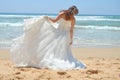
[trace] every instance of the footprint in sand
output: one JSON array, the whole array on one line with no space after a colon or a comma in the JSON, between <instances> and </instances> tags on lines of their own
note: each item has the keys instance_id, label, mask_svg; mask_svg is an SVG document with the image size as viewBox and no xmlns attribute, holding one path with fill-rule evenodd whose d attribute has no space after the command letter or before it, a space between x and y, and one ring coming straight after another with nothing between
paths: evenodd
<instances>
[{"instance_id":1,"label":"footprint in sand","mask_svg":"<svg viewBox=\"0 0 120 80\"><path fill-rule=\"evenodd\" d=\"M119 67L118 69L120 69Z\"/></svg>"},{"instance_id":2,"label":"footprint in sand","mask_svg":"<svg viewBox=\"0 0 120 80\"><path fill-rule=\"evenodd\" d=\"M117 65L120 64L120 63L116 63L118 62L114 63L116 62L112 63Z\"/></svg>"},{"instance_id":3,"label":"footprint in sand","mask_svg":"<svg viewBox=\"0 0 120 80\"><path fill-rule=\"evenodd\" d=\"M16 75L21 74L20 72L15 72L17 73L13 73Z\"/></svg>"},{"instance_id":4,"label":"footprint in sand","mask_svg":"<svg viewBox=\"0 0 120 80\"><path fill-rule=\"evenodd\" d=\"M120 60L120 58L115 59L118 60Z\"/></svg>"},{"instance_id":5,"label":"footprint in sand","mask_svg":"<svg viewBox=\"0 0 120 80\"><path fill-rule=\"evenodd\" d=\"M25 79L23 78L18 76L14 77L17 79L14 80L19 79L17 80Z\"/></svg>"},{"instance_id":6,"label":"footprint in sand","mask_svg":"<svg viewBox=\"0 0 120 80\"><path fill-rule=\"evenodd\" d=\"M67 78L71 78L71 75L68 75Z\"/></svg>"},{"instance_id":7,"label":"footprint in sand","mask_svg":"<svg viewBox=\"0 0 120 80\"><path fill-rule=\"evenodd\" d=\"M86 74L92 75L90 74L97 74L102 71L96 70L88 70L87 69Z\"/></svg>"},{"instance_id":8,"label":"footprint in sand","mask_svg":"<svg viewBox=\"0 0 120 80\"><path fill-rule=\"evenodd\" d=\"M23 68L19 68L20 71L29 71L30 69Z\"/></svg>"},{"instance_id":9,"label":"footprint in sand","mask_svg":"<svg viewBox=\"0 0 120 80\"><path fill-rule=\"evenodd\" d=\"M65 72L57 72L57 74L62 75L68 74Z\"/></svg>"}]
</instances>

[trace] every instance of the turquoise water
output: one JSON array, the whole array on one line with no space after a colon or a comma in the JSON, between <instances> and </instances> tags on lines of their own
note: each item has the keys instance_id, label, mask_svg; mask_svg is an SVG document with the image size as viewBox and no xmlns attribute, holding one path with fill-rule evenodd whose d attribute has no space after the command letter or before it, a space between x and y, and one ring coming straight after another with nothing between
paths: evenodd
<instances>
[{"instance_id":1,"label":"turquoise water","mask_svg":"<svg viewBox=\"0 0 120 80\"><path fill-rule=\"evenodd\" d=\"M79 15L75 17L76 19L76 23L74 31L74 38L73 47L95 47L93 46L102 47L111 47L120 46L120 16L118 15ZM56 17L56 15L54 14L11 14L7 13L9 14L4 13L6 14L0 14L0 48L8 48L10 47L12 43L11 40L23 34L23 20L26 19L35 17L40 16L47 15L51 17Z\"/></svg>"}]
</instances>

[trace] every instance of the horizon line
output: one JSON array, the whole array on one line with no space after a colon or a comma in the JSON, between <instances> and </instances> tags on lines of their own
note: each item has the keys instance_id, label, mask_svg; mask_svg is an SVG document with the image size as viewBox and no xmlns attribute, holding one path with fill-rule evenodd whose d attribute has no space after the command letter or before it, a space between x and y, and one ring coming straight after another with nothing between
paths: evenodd
<instances>
[{"instance_id":1,"label":"horizon line","mask_svg":"<svg viewBox=\"0 0 120 80\"><path fill-rule=\"evenodd\" d=\"M32 13L26 12L28 13L18 12L0 12L0 14L10 14L23 15L48 15L46 14L53 15L53 14L56 15L59 13ZM105 15L112 16L117 15L115 16L120 16L120 14L81 14L80 13L75 16L79 15L78 16L82 15L82 16L86 15L90 15L93 16L91 15L95 16L93 15L97 16L98 15L98 16L102 15L100 16Z\"/></svg>"}]
</instances>

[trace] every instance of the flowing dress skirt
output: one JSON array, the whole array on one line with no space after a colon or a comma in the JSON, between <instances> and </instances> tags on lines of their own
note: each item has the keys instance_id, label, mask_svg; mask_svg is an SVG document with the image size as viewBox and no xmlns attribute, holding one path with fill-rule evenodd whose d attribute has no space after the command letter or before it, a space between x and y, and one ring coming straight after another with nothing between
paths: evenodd
<instances>
[{"instance_id":1,"label":"flowing dress skirt","mask_svg":"<svg viewBox=\"0 0 120 80\"><path fill-rule=\"evenodd\" d=\"M86 65L83 63L75 59L73 55L72 56L71 46L69 44L69 32L65 31L60 31L56 28L53 25L49 20L44 17L37 17L39 18L34 18L25 20L24 25L24 34L21 36L15 39L13 39L13 43L10 50L11 52L11 57L12 61L17 65L15 66L22 67L28 66L40 68L45 68L61 70L76 69L86 68Z\"/></svg>"}]
</instances>

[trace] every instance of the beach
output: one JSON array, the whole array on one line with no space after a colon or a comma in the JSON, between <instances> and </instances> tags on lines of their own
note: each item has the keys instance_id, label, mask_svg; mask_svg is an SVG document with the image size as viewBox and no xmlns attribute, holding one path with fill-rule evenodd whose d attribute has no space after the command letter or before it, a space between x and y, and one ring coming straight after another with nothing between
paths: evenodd
<instances>
[{"instance_id":1,"label":"beach","mask_svg":"<svg viewBox=\"0 0 120 80\"><path fill-rule=\"evenodd\" d=\"M85 69L71 70L67 70L63 71L59 70L41 69L29 67L16 67L14 63L11 61L10 57L10 53L9 49L0 49L0 80L119 80L120 78L120 48L118 47L101 48L93 47L84 47L80 48L72 48L73 55L80 61L84 62L87 66L87 68Z\"/></svg>"},{"instance_id":2,"label":"beach","mask_svg":"<svg viewBox=\"0 0 120 80\"><path fill-rule=\"evenodd\" d=\"M14 14L6 13L8 14L2 13L4 14L0 14L0 80L120 80L120 15L79 15L74 18L76 18L76 22L75 26L74 31L72 50L74 57L78 59L79 61L83 62L87 65L87 69L71 70L62 71L60 70L40 69L36 68L28 67L19 68L15 66L15 64L11 61L10 56L10 52L9 50L12 44L12 40L24 34L24 20L26 19L33 18L41 16L44 16L44 14L25 14L17 13L19 14ZM51 17L56 17L56 14L46 14Z\"/></svg>"}]
</instances>

